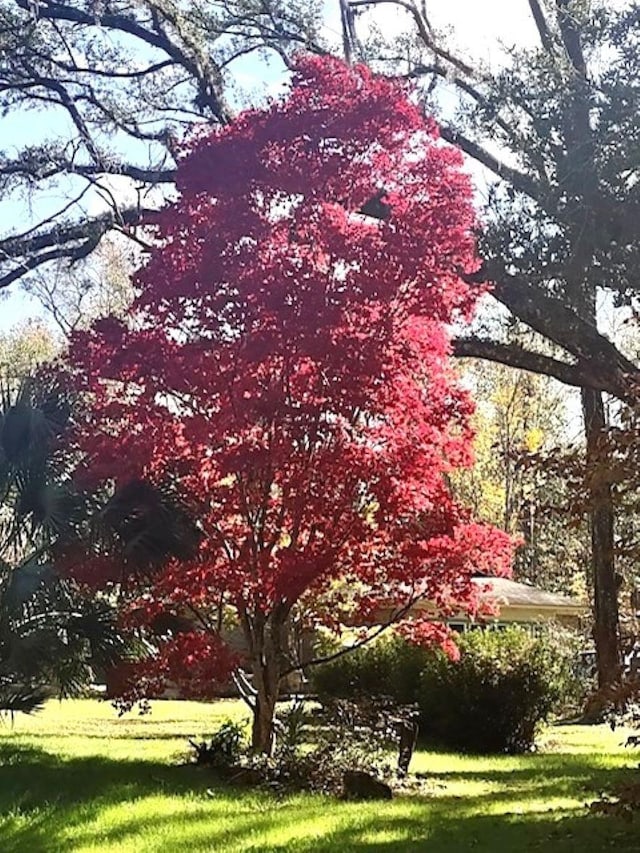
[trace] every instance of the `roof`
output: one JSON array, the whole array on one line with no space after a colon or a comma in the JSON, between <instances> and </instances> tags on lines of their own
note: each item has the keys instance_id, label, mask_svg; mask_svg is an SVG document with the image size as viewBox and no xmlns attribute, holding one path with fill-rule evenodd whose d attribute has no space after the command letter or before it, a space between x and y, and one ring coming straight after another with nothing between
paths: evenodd
<instances>
[{"instance_id":1,"label":"roof","mask_svg":"<svg viewBox=\"0 0 640 853\"><path fill-rule=\"evenodd\" d=\"M556 593L551 593L536 587L501 577L493 577L479 576L472 579L473 583L480 588L480 597L482 601L493 602L501 605L550 609L565 611L575 611L584 612L585 606L579 599Z\"/></svg>"}]
</instances>

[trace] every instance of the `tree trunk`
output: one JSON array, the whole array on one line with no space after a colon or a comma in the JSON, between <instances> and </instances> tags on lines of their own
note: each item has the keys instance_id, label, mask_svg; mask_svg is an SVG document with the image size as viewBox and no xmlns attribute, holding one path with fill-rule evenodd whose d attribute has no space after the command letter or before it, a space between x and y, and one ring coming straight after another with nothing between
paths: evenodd
<instances>
[{"instance_id":1,"label":"tree trunk","mask_svg":"<svg viewBox=\"0 0 640 853\"><path fill-rule=\"evenodd\" d=\"M252 614L244 610L239 611L247 647L250 653L254 695L250 702L253 712L251 744L253 751L268 755L272 754L275 743L275 712L282 679L282 674L286 669L286 659L282 652L286 645L286 630L288 609L283 602L274 606L270 614L266 615L260 610Z\"/></svg>"},{"instance_id":2,"label":"tree trunk","mask_svg":"<svg viewBox=\"0 0 640 853\"><path fill-rule=\"evenodd\" d=\"M590 519L592 553L591 558L594 604L594 638L596 650L598 682L600 689L614 682L619 674L620 660L618 606L614 553L614 511L610 485L605 481L596 481L591 484L591 508ZM603 401L601 392L582 389L582 402L588 458L597 459L602 432L606 425Z\"/></svg>"},{"instance_id":3,"label":"tree trunk","mask_svg":"<svg viewBox=\"0 0 640 853\"><path fill-rule=\"evenodd\" d=\"M271 756L275 745L275 715L276 705L279 694L281 678L278 658L274 652L269 636L259 660L255 660L252 667L256 692L252 726L252 750Z\"/></svg>"},{"instance_id":4,"label":"tree trunk","mask_svg":"<svg viewBox=\"0 0 640 853\"><path fill-rule=\"evenodd\" d=\"M262 695L260 689L256 697L255 708L253 714L251 744L253 751L268 755L272 754L275 744L274 729L275 711L277 695L263 694Z\"/></svg>"}]
</instances>

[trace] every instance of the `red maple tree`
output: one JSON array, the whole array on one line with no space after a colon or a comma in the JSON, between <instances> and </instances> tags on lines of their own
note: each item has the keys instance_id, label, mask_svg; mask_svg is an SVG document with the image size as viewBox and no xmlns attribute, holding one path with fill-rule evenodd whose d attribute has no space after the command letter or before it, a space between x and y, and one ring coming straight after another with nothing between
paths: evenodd
<instances>
[{"instance_id":1,"label":"red maple tree","mask_svg":"<svg viewBox=\"0 0 640 853\"><path fill-rule=\"evenodd\" d=\"M336 601L348 591L359 598L363 613L381 598L395 601L398 619L417 597L426 597L444 612L475 607L471 573L481 567L505 572L511 552L508 538L474 523L448 492L446 473L470 461L472 404L450 368L450 324L469 317L479 294L460 277L477 269L471 189L458 152L440 143L435 123L424 118L404 86L332 59L306 58L299 62L289 93L265 110L245 112L228 127L204 134L184 156L178 170L179 200L167 206L155 220L157 246L137 278L138 296L127 321L105 320L73 339L70 356L76 385L91 403L78 440L84 459L82 475L86 484L174 483L197 516L201 541L191 559L172 559L146 583L127 587L137 595L128 613L142 625L169 613L193 613L192 629L160 642L155 659L142 665L148 680L136 675L138 688L153 691L168 677L202 695L239 663L221 638L214 614L221 603L233 610L244 637L243 660L255 687L253 744L266 752L271 748L275 704L283 678L302 666L290 643L292 619L336 620ZM116 577L90 561L83 566L95 586Z\"/></svg>"}]
</instances>

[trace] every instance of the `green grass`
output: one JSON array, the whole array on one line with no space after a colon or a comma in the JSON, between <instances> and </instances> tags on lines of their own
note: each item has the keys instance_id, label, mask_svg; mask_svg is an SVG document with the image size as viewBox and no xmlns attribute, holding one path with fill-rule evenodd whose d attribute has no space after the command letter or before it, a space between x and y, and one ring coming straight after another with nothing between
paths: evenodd
<instances>
[{"instance_id":1,"label":"green grass","mask_svg":"<svg viewBox=\"0 0 640 853\"><path fill-rule=\"evenodd\" d=\"M43 713L0 726L0 850L41 853L67 851L169 852L312 851L319 853L358 851L452 853L460 851L549 851L565 853L611 850L640 851L640 829L617 820L588 814L583 806L600 790L611 788L638 760L622 748L623 733L600 727L559 727L548 731L537 754L520 757L472 757L422 751L413 759L412 770L430 773L428 795L399 797L388 803L351 804L311 795L278 799L266 794L233 790L214 784L206 770L179 764L188 736L204 734L226 717L243 717L241 705L228 701L212 705L184 702L157 702L149 716L128 715L119 720L108 704L87 700L48 704Z\"/></svg>"}]
</instances>

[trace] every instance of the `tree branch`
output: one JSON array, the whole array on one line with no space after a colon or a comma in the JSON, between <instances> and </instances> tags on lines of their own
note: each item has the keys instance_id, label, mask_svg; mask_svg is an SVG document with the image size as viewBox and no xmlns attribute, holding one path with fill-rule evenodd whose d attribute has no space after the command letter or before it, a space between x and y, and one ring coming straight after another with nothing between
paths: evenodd
<instances>
[{"instance_id":1,"label":"tree branch","mask_svg":"<svg viewBox=\"0 0 640 853\"><path fill-rule=\"evenodd\" d=\"M493 294L519 318L579 360L590 361L597 359L610 368L614 367L625 373L634 374L638 372L636 366L618 351L612 342L599 332L596 326L583 319L559 298L545 294L541 289L518 277L504 275L493 284Z\"/></svg>"},{"instance_id":2,"label":"tree branch","mask_svg":"<svg viewBox=\"0 0 640 853\"><path fill-rule=\"evenodd\" d=\"M81 10L65 4L40 0L35 7L30 0L14 0L19 7L30 14L36 13L38 17L56 21L65 21L90 27L98 26L128 34L163 52L190 73L197 82L200 89L201 102L221 123L225 123L231 118L231 112L225 103L221 93L219 75L211 66L211 62L203 63L200 58L190 55L167 36L166 32L158 28L150 29L125 14L108 12L109 5L95 17ZM167 17L183 39L184 36L175 19L171 20ZM193 45L186 45L192 50Z\"/></svg>"},{"instance_id":3,"label":"tree branch","mask_svg":"<svg viewBox=\"0 0 640 853\"><path fill-rule=\"evenodd\" d=\"M384 631L393 625L397 624L423 596L419 595L411 595L405 604L393 611L388 620L378 626L373 633L369 634L366 638L344 647L332 654L315 658L300 662L286 669L282 674L283 678L292 673L306 668L335 660L366 645L377 637Z\"/></svg>"},{"instance_id":4,"label":"tree branch","mask_svg":"<svg viewBox=\"0 0 640 853\"><path fill-rule=\"evenodd\" d=\"M470 76L476 76L476 70L468 63L438 45L435 39L429 22L413 0L351 0L348 5L353 8L364 7L369 7L386 4L405 9L413 18L419 35L424 44L432 53L445 61L463 73Z\"/></svg>"},{"instance_id":5,"label":"tree branch","mask_svg":"<svg viewBox=\"0 0 640 853\"><path fill-rule=\"evenodd\" d=\"M74 100L69 93L64 85L59 81L43 77L37 73L35 69L25 63L25 67L30 74L34 84L50 90L58 95L60 104L67 112L85 144L87 150L96 164L100 164L100 154L89 129L83 117L79 111Z\"/></svg>"},{"instance_id":6,"label":"tree branch","mask_svg":"<svg viewBox=\"0 0 640 853\"><path fill-rule=\"evenodd\" d=\"M168 67L175 65L175 61L171 59L164 60L139 70L125 71L110 71L102 69L84 67L80 66L75 63L71 64L60 61L54 58L34 51L34 55L40 59L52 63L62 71L77 74L87 74L93 77L101 77L112 80L123 79L138 79L158 72Z\"/></svg>"},{"instance_id":7,"label":"tree branch","mask_svg":"<svg viewBox=\"0 0 640 853\"><path fill-rule=\"evenodd\" d=\"M555 48L552 35L547 23L542 9L538 0L529 0L529 6L539 34L541 42L546 52L551 55L555 55Z\"/></svg>"},{"instance_id":8,"label":"tree branch","mask_svg":"<svg viewBox=\"0 0 640 853\"><path fill-rule=\"evenodd\" d=\"M489 280L493 282L492 295L510 310L513 315L572 356L585 372L589 379L589 386L609 391L622 399L628 399L630 392L630 379L637 379L640 374L638 367L623 355L612 342L598 331L597 327L580 316L559 298L546 294L542 288L519 277L507 275L503 272L493 272L486 264L478 273L464 278L471 284Z\"/></svg>"},{"instance_id":9,"label":"tree branch","mask_svg":"<svg viewBox=\"0 0 640 853\"><path fill-rule=\"evenodd\" d=\"M622 382L616 375L606 376L591 362L580 362L570 363L526 349L516 344L504 343L477 337L460 337L453 340L453 354L457 357L468 357L491 361L538 374L550 376L567 385L580 388L585 387L606 392L623 399L630 397L628 383Z\"/></svg>"},{"instance_id":10,"label":"tree branch","mask_svg":"<svg viewBox=\"0 0 640 853\"><path fill-rule=\"evenodd\" d=\"M557 14L558 23L566 53L572 64L576 72L581 76L585 76L586 72L586 66L580 38L580 32L575 20L573 11L569 6L568 0L556 0Z\"/></svg>"},{"instance_id":11,"label":"tree branch","mask_svg":"<svg viewBox=\"0 0 640 853\"><path fill-rule=\"evenodd\" d=\"M104 162L100 165L92 164L78 164L67 158L54 156L49 158L51 164L42 168L41 164L31 163L25 158L0 163L0 175L14 176L37 180L43 180L64 173L74 174L83 177L98 177L104 175L119 175L149 184L170 183L175 182L176 170L172 168L146 168L118 161Z\"/></svg>"},{"instance_id":12,"label":"tree branch","mask_svg":"<svg viewBox=\"0 0 640 853\"><path fill-rule=\"evenodd\" d=\"M117 216L111 211L105 213L87 221L70 223L53 227L44 232L27 237L10 237L0 240L0 255L6 259L17 258L36 253L45 249L62 244L69 244L86 239L94 233L102 234L118 223L132 226L141 224L145 216L156 211L149 209L140 209L136 207L120 211Z\"/></svg>"},{"instance_id":13,"label":"tree branch","mask_svg":"<svg viewBox=\"0 0 640 853\"><path fill-rule=\"evenodd\" d=\"M71 248L66 244L21 261L18 266L4 275L0 276L0 290L7 287L26 274L49 262L65 258L72 264L88 256L97 246L105 232L89 236L79 245Z\"/></svg>"},{"instance_id":14,"label":"tree branch","mask_svg":"<svg viewBox=\"0 0 640 853\"><path fill-rule=\"evenodd\" d=\"M483 165L497 176L511 184L515 189L542 204L544 194L539 183L525 173L519 171L505 164L476 142L471 140L455 129L449 126L441 125L440 130L441 136L450 143L460 148L471 157Z\"/></svg>"}]
</instances>

